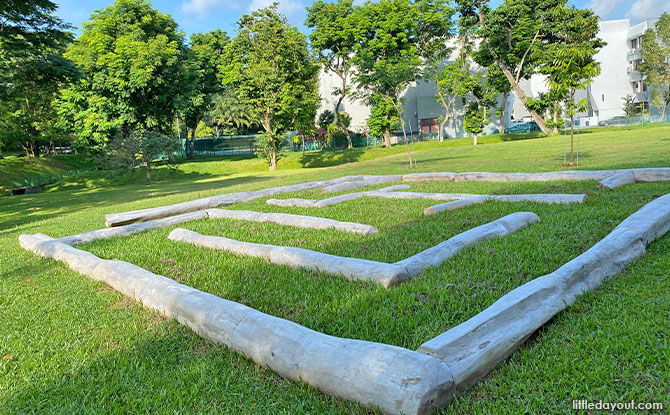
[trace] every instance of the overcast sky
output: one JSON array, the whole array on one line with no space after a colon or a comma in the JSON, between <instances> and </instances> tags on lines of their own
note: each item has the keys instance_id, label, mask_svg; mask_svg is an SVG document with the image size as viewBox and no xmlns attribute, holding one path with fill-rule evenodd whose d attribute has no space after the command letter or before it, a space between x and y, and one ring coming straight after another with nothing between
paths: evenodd
<instances>
[{"instance_id":1,"label":"overcast sky","mask_svg":"<svg viewBox=\"0 0 670 415\"><path fill-rule=\"evenodd\" d=\"M231 34L235 31L235 23L241 15L255 9L267 6L274 0L153 0L152 5L164 13L170 14L179 24L182 31L189 35L196 32L205 32L216 29L221 29ZM590 7L604 20L629 18L633 24L645 19L657 17L664 11L670 11L670 2L666 0L569 0L579 8ZM54 0L59 7L56 14L67 22L79 28L82 22L87 21L91 13L98 9L102 9L113 2L113 0ZM281 0L279 10L287 16L290 22L304 31L305 7L310 4L312 0ZM494 5L503 0L493 0Z\"/></svg>"}]
</instances>

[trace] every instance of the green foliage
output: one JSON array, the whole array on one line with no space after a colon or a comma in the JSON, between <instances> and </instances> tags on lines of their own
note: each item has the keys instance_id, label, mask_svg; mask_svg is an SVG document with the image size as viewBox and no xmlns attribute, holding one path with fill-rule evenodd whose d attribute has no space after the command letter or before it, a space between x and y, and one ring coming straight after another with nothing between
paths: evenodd
<instances>
[{"instance_id":1,"label":"green foliage","mask_svg":"<svg viewBox=\"0 0 670 415\"><path fill-rule=\"evenodd\" d=\"M367 120L367 125L369 129L369 135L375 138L379 138L382 137L398 127L399 115L395 106L394 106L387 100L378 95L373 95L370 101L371 105L370 110L370 114Z\"/></svg>"},{"instance_id":2,"label":"green foliage","mask_svg":"<svg viewBox=\"0 0 670 415\"><path fill-rule=\"evenodd\" d=\"M665 11L660 17L656 24L655 29L648 29L643 36L640 53L643 61L641 65L640 72L646 77L644 81L651 86L652 105L658 108L661 114L661 118L664 120L667 106L670 100L670 15Z\"/></svg>"},{"instance_id":3,"label":"green foliage","mask_svg":"<svg viewBox=\"0 0 670 415\"><path fill-rule=\"evenodd\" d=\"M185 59L186 92L180 104L188 127L194 129L197 137L197 127L212 106L212 100L215 94L223 92L218 77L217 67L222 63L222 57L226 46L230 41L226 33L220 30L216 30L208 33L194 33L190 39L190 48L186 49Z\"/></svg>"},{"instance_id":4,"label":"green foliage","mask_svg":"<svg viewBox=\"0 0 670 415\"><path fill-rule=\"evenodd\" d=\"M353 62L356 68L354 75L355 82L360 89L360 93L367 103L373 105L372 124L368 126L372 129L382 128L387 147L390 146L390 126L394 124L391 120L401 115L400 94L420 74L421 62L417 45L417 28L418 10L407 0L381 0L377 2L367 2L364 6L356 8L356 39L357 43ZM387 101L383 106L380 100ZM385 114L379 113L386 110Z\"/></svg>"},{"instance_id":5,"label":"green foliage","mask_svg":"<svg viewBox=\"0 0 670 415\"><path fill-rule=\"evenodd\" d=\"M199 138L206 137L212 137L215 133L215 131L203 121L199 121L195 131L195 136Z\"/></svg>"},{"instance_id":6,"label":"green foliage","mask_svg":"<svg viewBox=\"0 0 670 415\"><path fill-rule=\"evenodd\" d=\"M174 158L174 153L180 149L181 145L181 141L172 136L164 135L158 132L152 131L145 132L134 132L127 136L119 135L109 142L108 148L106 154L98 159L100 164L104 167L116 170L142 168L145 170L146 174L147 183L151 183L151 169L156 159L163 159L169 161Z\"/></svg>"},{"instance_id":7,"label":"green foliage","mask_svg":"<svg viewBox=\"0 0 670 415\"><path fill-rule=\"evenodd\" d=\"M639 112L638 109L638 105L640 104L635 103L635 101L634 97L630 96L626 96L622 98L623 102L623 108L622 108L626 117L631 117L635 116Z\"/></svg>"},{"instance_id":8,"label":"green foliage","mask_svg":"<svg viewBox=\"0 0 670 415\"><path fill-rule=\"evenodd\" d=\"M318 120L318 124L321 128L327 129L329 125L333 123L335 120L335 116L333 112L327 109L320 114L319 115Z\"/></svg>"},{"instance_id":9,"label":"green foliage","mask_svg":"<svg viewBox=\"0 0 670 415\"><path fill-rule=\"evenodd\" d=\"M119 133L127 136L132 131L143 129L168 132L184 86L184 53L183 36L172 18L152 8L147 0L117 0L114 4L93 14L90 21L83 24L81 35L70 47L65 55L83 70L85 77L65 90L59 108L60 114L81 141L95 150L103 149L108 139Z\"/></svg>"},{"instance_id":10,"label":"green foliage","mask_svg":"<svg viewBox=\"0 0 670 415\"><path fill-rule=\"evenodd\" d=\"M302 120L315 117L318 100L317 86L318 78L318 66L307 50L307 42L305 36L294 27L289 25L284 17L277 13L277 3L267 8L258 10L240 18L236 35L226 50L224 62L220 67L220 78L225 86L231 88L241 104L247 108L251 119L263 127L270 169L275 169L283 135Z\"/></svg>"},{"instance_id":11,"label":"green foliage","mask_svg":"<svg viewBox=\"0 0 670 415\"><path fill-rule=\"evenodd\" d=\"M219 94L214 95L211 99L211 109L207 112L206 117L209 125L214 127L217 138L221 133L233 135L240 132L243 128L252 126L249 111L229 89Z\"/></svg>"},{"instance_id":12,"label":"green foliage","mask_svg":"<svg viewBox=\"0 0 670 415\"><path fill-rule=\"evenodd\" d=\"M356 25L353 4L352 0L338 0L332 4L317 0L307 10L306 26L313 29L309 36L312 49L319 58L319 60L326 69L336 74L341 79L341 85L333 89L332 94L339 97L335 109L335 121L342 130L349 128L341 120L340 106L344 99L349 93L349 77L356 45Z\"/></svg>"}]
</instances>

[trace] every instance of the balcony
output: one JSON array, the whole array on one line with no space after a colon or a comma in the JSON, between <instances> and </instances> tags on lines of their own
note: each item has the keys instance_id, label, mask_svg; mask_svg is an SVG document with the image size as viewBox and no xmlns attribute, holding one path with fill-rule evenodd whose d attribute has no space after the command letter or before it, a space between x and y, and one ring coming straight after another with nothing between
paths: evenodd
<instances>
[{"instance_id":1,"label":"balcony","mask_svg":"<svg viewBox=\"0 0 670 415\"><path fill-rule=\"evenodd\" d=\"M628 73L629 78L629 82L631 82L640 81L644 79L644 74L643 76L640 72L633 70L629 70Z\"/></svg>"},{"instance_id":2,"label":"balcony","mask_svg":"<svg viewBox=\"0 0 670 415\"><path fill-rule=\"evenodd\" d=\"M639 59L641 59L640 48L636 48L638 49L630 49L627 54L628 59L629 61L633 61Z\"/></svg>"}]
</instances>

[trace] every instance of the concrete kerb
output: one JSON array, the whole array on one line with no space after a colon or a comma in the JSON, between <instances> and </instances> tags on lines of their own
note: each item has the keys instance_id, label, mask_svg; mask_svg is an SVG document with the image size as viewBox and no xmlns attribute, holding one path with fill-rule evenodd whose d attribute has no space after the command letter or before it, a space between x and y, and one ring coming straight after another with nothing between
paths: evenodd
<instances>
[{"instance_id":1,"label":"concrete kerb","mask_svg":"<svg viewBox=\"0 0 670 415\"><path fill-rule=\"evenodd\" d=\"M338 256L301 248L244 242L222 237L210 236L180 228L174 229L167 238L172 240L185 242L198 246L223 250L235 254L262 258L274 264L313 269L335 275L342 275L351 280L368 280L382 285L387 288L419 275L427 268L440 265L465 247L494 237L507 235L539 220L539 216L529 212L518 212L461 233L435 246L408 258L391 264L383 262Z\"/></svg>"},{"instance_id":2,"label":"concrete kerb","mask_svg":"<svg viewBox=\"0 0 670 415\"><path fill-rule=\"evenodd\" d=\"M189 327L202 337L222 343L291 380L306 382L325 393L358 402L367 407L378 408L389 414L432 414L435 408L446 405L452 398L453 378L447 366L439 359L425 354L386 344L328 336L286 320L268 315L240 304L189 287L126 262L103 259L42 235L21 235L19 239L21 246L44 257L62 261L93 279L105 282L118 291L144 304L167 318L172 318Z\"/></svg>"},{"instance_id":3,"label":"concrete kerb","mask_svg":"<svg viewBox=\"0 0 670 415\"><path fill-rule=\"evenodd\" d=\"M520 195L473 195L473 197L465 198L428 207L424 209L424 215L432 215L440 212L454 210L475 204L482 203L489 201L518 202L523 202L525 201L539 203L556 204L582 203L587 199L587 194L522 194Z\"/></svg>"},{"instance_id":4,"label":"concrete kerb","mask_svg":"<svg viewBox=\"0 0 670 415\"><path fill-rule=\"evenodd\" d=\"M456 182L471 181L500 182L544 181L579 180L592 180L601 181L611 176L626 170L564 171L537 173L503 173L477 172L455 173L451 172L415 173L402 175L374 176L348 176L330 180L310 182L265 189L257 191L233 193L209 197L167 206L131 211L106 215L106 226L118 226L136 222L151 220L183 213L228 205L234 203L248 201L262 197L266 197L281 193L318 188L324 188L341 183L347 186L358 186L354 182L367 180L381 182L385 180L394 180L399 177L401 181L452 181ZM670 181L670 168L650 168L646 169L632 169L636 182L663 181Z\"/></svg>"},{"instance_id":5,"label":"concrete kerb","mask_svg":"<svg viewBox=\"0 0 670 415\"><path fill-rule=\"evenodd\" d=\"M448 365L454 375L455 391L462 391L475 383L510 354L529 336L554 315L574 302L577 296L600 285L604 279L618 273L628 264L640 257L645 251L647 245L670 230L670 193L646 205L623 221L608 235L587 251L550 274L538 278L518 287L499 299L491 306L465 322L424 343L418 351L438 357Z\"/></svg>"}]
</instances>

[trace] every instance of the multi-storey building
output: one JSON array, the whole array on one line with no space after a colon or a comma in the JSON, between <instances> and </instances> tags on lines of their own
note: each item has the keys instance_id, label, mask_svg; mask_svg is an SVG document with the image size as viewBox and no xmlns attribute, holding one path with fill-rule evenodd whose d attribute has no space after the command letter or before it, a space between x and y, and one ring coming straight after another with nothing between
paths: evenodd
<instances>
[{"instance_id":1,"label":"multi-storey building","mask_svg":"<svg viewBox=\"0 0 670 415\"><path fill-rule=\"evenodd\" d=\"M640 50L642 37L646 30L654 27L658 19L651 19L631 26L629 19L599 21L600 30L599 35L607 44L595 55L601 66L601 73L593 81L585 91L579 91L576 95L577 101L587 97L591 106L589 111L579 114L577 124L581 126L590 126L623 114L624 98L628 96L632 97L640 110L651 110L649 88L639 70L641 62ZM403 95L404 103L404 116L407 129L416 132L436 132L438 118L444 115L444 109L436 98L436 88L433 82L417 81L408 88ZM320 111L327 109L333 110L338 98L332 95L333 88L340 86L340 80L333 73L322 73L320 81L320 90L322 101ZM352 116L352 130L363 130L370 110L364 103L348 97L340 107ZM445 127L445 137L463 136L463 109L467 104L468 99L457 98L451 110L451 118ZM512 91L505 106L505 116L502 122L505 127L522 120L530 120L530 114ZM543 76L535 76L521 82L521 87L528 95L536 98L547 90ZM484 133L492 133L500 127L501 121L494 116Z\"/></svg>"}]
</instances>

